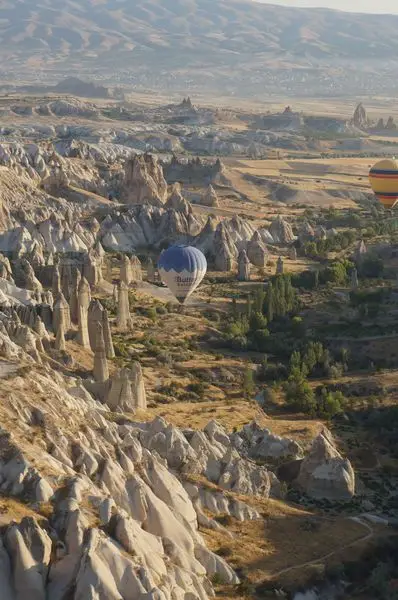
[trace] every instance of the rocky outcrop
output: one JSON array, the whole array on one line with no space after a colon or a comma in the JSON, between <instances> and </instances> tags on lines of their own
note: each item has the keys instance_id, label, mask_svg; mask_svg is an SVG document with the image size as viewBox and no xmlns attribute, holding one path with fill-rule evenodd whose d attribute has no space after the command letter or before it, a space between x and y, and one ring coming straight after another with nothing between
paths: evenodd
<instances>
[{"instance_id":1,"label":"rocky outcrop","mask_svg":"<svg viewBox=\"0 0 398 600\"><path fill-rule=\"evenodd\" d=\"M355 109L353 117L352 122L354 126L359 128L360 129L366 129L366 128L368 124L367 114L365 109L362 103L359 103Z\"/></svg>"},{"instance_id":2,"label":"rocky outcrop","mask_svg":"<svg viewBox=\"0 0 398 600\"><path fill-rule=\"evenodd\" d=\"M25 259L21 259L17 267L18 273L19 283L22 285L20 286L35 292L42 292L43 286L37 278L35 274L34 270L31 264Z\"/></svg>"},{"instance_id":3,"label":"rocky outcrop","mask_svg":"<svg viewBox=\"0 0 398 600\"><path fill-rule=\"evenodd\" d=\"M98 324L102 327L103 321L103 313L104 309L101 303L98 299L93 299L90 303L88 310L88 329L90 344L92 351L96 348L97 338Z\"/></svg>"},{"instance_id":4,"label":"rocky outcrop","mask_svg":"<svg viewBox=\"0 0 398 600\"><path fill-rule=\"evenodd\" d=\"M217 207L219 206L219 202L217 194L211 184L209 184L209 185L203 195L202 195L200 203L205 206L212 207Z\"/></svg>"},{"instance_id":5,"label":"rocky outcrop","mask_svg":"<svg viewBox=\"0 0 398 600\"><path fill-rule=\"evenodd\" d=\"M266 460L275 459L298 459L302 457L304 453L302 448L298 443L291 439L275 435L268 429L262 429L255 421L244 426L243 429L231 437L232 444L242 453L243 449L252 459L262 459Z\"/></svg>"},{"instance_id":6,"label":"rocky outcrop","mask_svg":"<svg viewBox=\"0 0 398 600\"><path fill-rule=\"evenodd\" d=\"M187 215L191 213L192 209L188 201L183 197L180 184L176 183L172 185L171 192L167 201L166 207L183 213Z\"/></svg>"},{"instance_id":7,"label":"rocky outcrop","mask_svg":"<svg viewBox=\"0 0 398 600\"><path fill-rule=\"evenodd\" d=\"M352 290L354 290L358 289L359 285L358 278L358 272L356 268L353 268L350 279L350 285Z\"/></svg>"},{"instance_id":8,"label":"rocky outcrop","mask_svg":"<svg viewBox=\"0 0 398 600\"><path fill-rule=\"evenodd\" d=\"M279 216L274 220L273 220L270 226L269 231L275 243L283 244L285 245L290 244L296 239L293 233L292 227L283 217Z\"/></svg>"},{"instance_id":9,"label":"rocky outcrop","mask_svg":"<svg viewBox=\"0 0 398 600\"><path fill-rule=\"evenodd\" d=\"M142 204L147 203L156 206L161 206L166 202L167 196L167 183L163 175L163 171L156 157L150 154L145 154L141 156L136 156L126 163L125 172L125 177L121 197L126 204Z\"/></svg>"},{"instance_id":10,"label":"rocky outcrop","mask_svg":"<svg viewBox=\"0 0 398 600\"><path fill-rule=\"evenodd\" d=\"M309 221L305 221L302 226L301 226L298 234L299 240L303 243L314 240L316 237L316 233L313 227L307 222Z\"/></svg>"},{"instance_id":11,"label":"rocky outcrop","mask_svg":"<svg viewBox=\"0 0 398 600\"><path fill-rule=\"evenodd\" d=\"M130 315L129 298L128 289L125 283L121 282L119 286L118 295L117 323L117 327L122 331L126 331L130 325L131 319Z\"/></svg>"},{"instance_id":12,"label":"rocky outcrop","mask_svg":"<svg viewBox=\"0 0 398 600\"><path fill-rule=\"evenodd\" d=\"M355 473L349 460L343 458L336 448L331 432L325 428L314 441L311 450L301 464L300 471L296 483L306 494L314 498L319 499L323 498L334 501L346 500L350 500L355 493Z\"/></svg>"},{"instance_id":13,"label":"rocky outcrop","mask_svg":"<svg viewBox=\"0 0 398 600\"><path fill-rule=\"evenodd\" d=\"M110 409L115 412L133 412L137 409L145 410L147 405L145 387L143 379L141 367L139 363L133 363L130 369L124 368L112 378L111 386L107 398L106 402Z\"/></svg>"},{"instance_id":14,"label":"rocky outcrop","mask_svg":"<svg viewBox=\"0 0 398 600\"><path fill-rule=\"evenodd\" d=\"M108 312L105 308L102 313L102 324L105 346L107 359L112 359L115 357L115 353L113 344L111 328L109 321Z\"/></svg>"},{"instance_id":15,"label":"rocky outcrop","mask_svg":"<svg viewBox=\"0 0 398 600\"><path fill-rule=\"evenodd\" d=\"M357 246L354 253L354 261L357 265L361 265L361 264L368 252L365 242L362 239Z\"/></svg>"},{"instance_id":16,"label":"rocky outcrop","mask_svg":"<svg viewBox=\"0 0 398 600\"><path fill-rule=\"evenodd\" d=\"M279 256L277 261L276 270L276 275L283 275L284 271L284 262L281 256Z\"/></svg>"},{"instance_id":17,"label":"rocky outcrop","mask_svg":"<svg viewBox=\"0 0 398 600\"><path fill-rule=\"evenodd\" d=\"M103 333L102 323L96 323L96 335L94 351L94 366L93 370L94 380L99 383L103 383L109 380L109 373L106 355L106 351Z\"/></svg>"},{"instance_id":18,"label":"rocky outcrop","mask_svg":"<svg viewBox=\"0 0 398 600\"><path fill-rule=\"evenodd\" d=\"M265 268L268 258L268 254L267 249L261 238L260 233L256 231L247 246L247 255L251 263L255 266L259 268Z\"/></svg>"},{"instance_id":19,"label":"rocky outcrop","mask_svg":"<svg viewBox=\"0 0 398 600\"><path fill-rule=\"evenodd\" d=\"M216 270L229 272L229 271L233 270L235 262L238 256L236 247L227 228L224 223L220 223L217 227L214 236L214 263Z\"/></svg>"},{"instance_id":20,"label":"rocky outcrop","mask_svg":"<svg viewBox=\"0 0 398 600\"><path fill-rule=\"evenodd\" d=\"M54 305L53 314L53 329L56 334L60 325L62 324L65 333L69 331L71 324L70 312L69 305L61 291Z\"/></svg>"},{"instance_id":21,"label":"rocky outcrop","mask_svg":"<svg viewBox=\"0 0 398 600\"><path fill-rule=\"evenodd\" d=\"M120 281L129 286L132 281L131 264L128 256L127 255L123 255L120 262Z\"/></svg>"},{"instance_id":22,"label":"rocky outcrop","mask_svg":"<svg viewBox=\"0 0 398 600\"><path fill-rule=\"evenodd\" d=\"M239 253L238 262L238 280L241 281L249 281L250 279L250 262L247 255L245 250L243 250Z\"/></svg>"},{"instance_id":23,"label":"rocky outcrop","mask_svg":"<svg viewBox=\"0 0 398 600\"><path fill-rule=\"evenodd\" d=\"M84 255L82 274L86 279L90 286L96 286L101 282L102 278L102 260L94 251L90 251Z\"/></svg>"},{"instance_id":24,"label":"rocky outcrop","mask_svg":"<svg viewBox=\"0 0 398 600\"><path fill-rule=\"evenodd\" d=\"M71 319L74 324L78 324L79 304L79 287L81 279L80 271L76 267L72 271L70 286L70 293L69 302Z\"/></svg>"},{"instance_id":25,"label":"rocky outcrop","mask_svg":"<svg viewBox=\"0 0 398 600\"><path fill-rule=\"evenodd\" d=\"M65 332L64 325L63 321L60 321L57 331L56 330L55 349L58 351L62 351L62 352L66 350L65 336Z\"/></svg>"},{"instance_id":26,"label":"rocky outcrop","mask_svg":"<svg viewBox=\"0 0 398 600\"><path fill-rule=\"evenodd\" d=\"M82 276L78 289L78 331L77 342L84 348L88 349L91 348L88 325L88 311L91 300L91 294L90 287L86 279Z\"/></svg>"}]
</instances>

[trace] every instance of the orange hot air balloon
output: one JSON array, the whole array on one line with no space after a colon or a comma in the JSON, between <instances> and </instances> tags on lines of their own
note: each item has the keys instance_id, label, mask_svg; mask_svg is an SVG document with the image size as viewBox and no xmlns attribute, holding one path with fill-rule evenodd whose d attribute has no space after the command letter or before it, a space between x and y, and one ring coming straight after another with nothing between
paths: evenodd
<instances>
[{"instance_id":1,"label":"orange hot air balloon","mask_svg":"<svg viewBox=\"0 0 398 600\"><path fill-rule=\"evenodd\" d=\"M385 159L378 162L370 169L369 178L371 186L378 200L387 208L392 208L398 200L398 163L393 159Z\"/></svg>"}]
</instances>

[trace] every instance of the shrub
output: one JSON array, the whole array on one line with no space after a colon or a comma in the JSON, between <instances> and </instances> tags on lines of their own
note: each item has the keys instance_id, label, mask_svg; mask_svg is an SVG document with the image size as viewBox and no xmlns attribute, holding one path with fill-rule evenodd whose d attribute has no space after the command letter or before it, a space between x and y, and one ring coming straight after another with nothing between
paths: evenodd
<instances>
[{"instance_id":1,"label":"shrub","mask_svg":"<svg viewBox=\"0 0 398 600\"><path fill-rule=\"evenodd\" d=\"M250 399L252 396L254 392L255 387L254 383L253 370L249 367L247 367L244 373L243 378L242 388L244 397L248 399Z\"/></svg>"},{"instance_id":2,"label":"shrub","mask_svg":"<svg viewBox=\"0 0 398 600\"><path fill-rule=\"evenodd\" d=\"M346 400L341 391L333 392L329 392L324 388L323 388L320 396L317 400L317 407L316 409L318 416L329 419L341 413L346 403Z\"/></svg>"},{"instance_id":3,"label":"shrub","mask_svg":"<svg viewBox=\"0 0 398 600\"><path fill-rule=\"evenodd\" d=\"M384 270L384 264L382 259L376 256L371 255L365 256L360 266L360 275L363 277L374 278L378 278L382 277Z\"/></svg>"},{"instance_id":4,"label":"shrub","mask_svg":"<svg viewBox=\"0 0 398 600\"><path fill-rule=\"evenodd\" d=\"M261 352L266 350L268 349L269 339L270 333L268 329L259 329L254 332L254 333L252 337L252 340L255 347L257 351Z\"/></svg>"},{"instance_id":5,"label":"shrub","mask_svg":"<svg viewBox=\"0 0 398 600\"><path fill-rule=\"evenodd\" d=\"M199 382L195 382L188 385L187 388L188 391L193 393L200 397L203 397L206 391L207 387L207 386L204 382L200 381Z\"/></svg>"},{"instance_id":6,"label":"shrub","mask_svg":"<svg viewBox=\"0 0 398 600\"><path fill-rule=\"evenodd\" d=\"M316 410L316 402L314 393L307 381L300 375L295 373L289 377L288 382L285 383L284 388L286 400L289 407L298 411L310 414L314 414Z\"/></svg>"},{"instance_id":7,"label":"shrub","mask_svg":"<svg viewBox=\"0 0 398 600\"><path fill-rule=\"evenodd\" d=\"M265 409L268 407L273 406L276 404L277 400L276 394L274 390L270 387L266 387L263 391L262 407Z\"/></svg>"},{"instance_id":8,"label":"shrub","mask_svg":"<svg viewBox=\"0 0 398 600\"><path fill-rule=\"evenodd\" d=\"M155 352L154 348L154 353L157 357L158 361L162 364L171 366L172 364L172 358L169 352L163 351Z\"/></svg>"},{"instance_id":9,"label":"shrub","mask_svg":"<svg viewBox=\"0 0 398 600\"><path fill-rule=\"evenodd\" d=\"M157 309L154 307L149 307L146 312L146 316L152 321L156 321L157 319Z\"/></svg>"},{"instance_id":10,"label":"shrub","mask_svg":"<svg viewBox=\"0 0 398 600\"><path fill-rule=\"evenodd\" d=\"M253 312L250 318L250 330L252 331L263 330L267 328L267 324L268 324L266 317L260 312Z\"/></svg>"}]
</instances>

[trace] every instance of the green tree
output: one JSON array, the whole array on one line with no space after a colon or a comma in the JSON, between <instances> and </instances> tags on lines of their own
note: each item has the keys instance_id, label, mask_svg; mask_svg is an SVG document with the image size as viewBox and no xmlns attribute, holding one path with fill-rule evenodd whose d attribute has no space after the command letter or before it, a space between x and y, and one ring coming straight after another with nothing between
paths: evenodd
<instances>
[{"instance_id":1,"label":"green tree","mask_svg":"<svg viewBox=\"0 0 398 600\"><path fill-rule=\"evenodd\" d=\"M246 399L250 399L253 395L255 389L253 371L249 366L245 370L243 377L243 381L242 386L243 395Z\"/></svg>"},{"instance_id":2,"label":"green tree","mask_svg":"<svg viewBox=\"0 0 398 600\"><path fill-rule=\"evenodd\" d=\"M293 335L297 338L298 338L302 337L305 331L304 323L302 318L298 316L296 316L292 318L292 329Z\"/></svg>"},{"instance_id":3,"label":"green tree","mask_svg":"<svg viewBox=\"0 0 398 600\"><path fill-rule=\"evenodd\" d=\"M266 329L268 323L266 317L260 312L255 311L257 312L252 312L251 316L250 317L250 331L254 331L262 329Z\"/></svg>"},{"instance_id":4,"label":"green tree","mask_svg":"<svg viewBox=\"0 0 398 600\"><path fill-rule=\"evenodd\" d=\"M361 276L367 278L382 278L384 271L384 263L382 259L378 257L373 255L368 255L370 256L365 256L361 263L359 270Z\"/></svg>"},{"instance_id":5,"label":"green tree","mask_svg":"<svg viewBox=\"0 0 398 600\"><path fill-rule=\"evenodd\" d=\"M250 293L247 297L246 302L246 313L249 318L250 318L252 311L252 297Z\"/></svg>"},{"instance_id":6,"label":"green tree","mask_svg":"<svg viewBox=\"0 0 398 600\"><path fill-rule=\"evenodd\" d=\"M256 312L261 313L263 312L266 299L266 293L263 287L257 287L253 298L253 307Z\"/></svg>"},{"instance_id":7,"label":"green tree","mask_svg":"<svg viewBox=\"0 0 398 600\"><path fill-rule=\"evenodd\" d=\"M267 316L268 324L272 322L274 318L274 288L272 283L270 283L267 292L267 296L266 300L267 306Z\"/></svg>"},{"instance_id":8,"label":"green tree","mask_svg":"<svg viewBox=\"0 0 398 600\"><path fill-rule=\"evenodd\" d=\"M333 262L326 270L325 275L326 281L339 285L342 285L346 283L348 278L346 269L345 265L341 262Z\"/></svg>"},{"instance_id":9,"label":"green tree","mask_svg":"<svg viewBox=\"0 0 398 600\"><path fill-rule=\"evenodd\" d=\"M307 381L302 375L295 373L290 376L284 387L286 402L293 410L299 411L308 414L315 414L316 408L316 402L314 393Z\"/></svg>"},{"instance_id":10,"label":"green tree","mask_svg":"<svg viewBox=\"0 0 398 600\"><path fill-rule=\"evenodd\" d=\"M335 392L329 392L323 387L320 397L317 401L317 412L320 417L330 419L342 412L346 402L342 392L339 391Z\"/></svg>"},{"instance_id":11,"label":"green tree","mask_svg":"<svg viewBox=\"0 0 398 600\"><path fill-rule=\"evenodd\" d=\"M290 373L297 372L301 373L302 368L302 364L301 353L298 351L294 351L291 356L290 359Z\"/></svg>"}]
</instances>

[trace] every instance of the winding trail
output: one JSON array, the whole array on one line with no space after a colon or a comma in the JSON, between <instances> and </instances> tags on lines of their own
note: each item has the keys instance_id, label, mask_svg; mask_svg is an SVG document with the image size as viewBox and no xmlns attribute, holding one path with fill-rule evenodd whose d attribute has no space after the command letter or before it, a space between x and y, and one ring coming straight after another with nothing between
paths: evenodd
<instances>
[{"instance_id":1,"label":"winding trail","mask_svg":"<svg viewBox=\"0 0 398 600\"><path fill-rule=\"evenodd\" d=\"M316 559L302 563L289 567L283 569L270 575L270 578L274 579L289 572L297 569L304 568L318 564L328 559L338 553L360 544L366 542L371 539L374 535L374 528L370 525L358 517L350 518L367 529L367 534L357 540L346 545L343 545L336 549Z\"/></svg>"}]
</instances>

